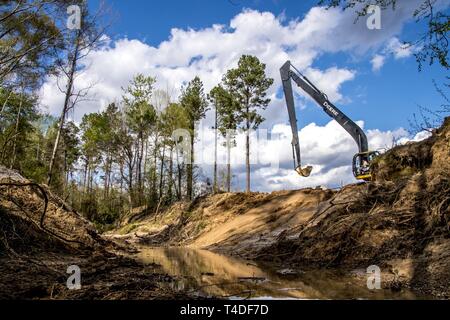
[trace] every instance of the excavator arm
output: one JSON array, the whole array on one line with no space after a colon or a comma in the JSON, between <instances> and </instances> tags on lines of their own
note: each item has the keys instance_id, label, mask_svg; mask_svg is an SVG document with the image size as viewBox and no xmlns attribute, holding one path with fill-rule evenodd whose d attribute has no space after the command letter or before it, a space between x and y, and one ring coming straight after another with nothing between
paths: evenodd
<instances>
[{"instance_id":1,"label":"excavator arm","mask_svg":"<svg viewBox=\"0 0 450 320\"><path fill-rule=\"evenodd\" d=\"M283 84L283 88L287 106L289 116L290 124L292 131L292 142L294 162L295 169L300 175L304 177L308 177L312 171L312 167L310 166L303 168L301 166L301 153L298 134L298 130L294 98L291 77L290 62L288 61L280 70Z\"/></svg>"},{"instance_id":2,"label":"excavator arm","mask_svg":"<svg viewBox=\"0 0 450 320\"><path fill-rule=\"evenodd\" d=\"M306 177L310 174L312 167L301 168L301 155L298 134L297 122L292 84L293 81L312 98L313 98L326 114L339 123L352 137L355 141L359 150L359 154L355 157L353 166L355 177L363 179L368 178L368 176L364 177L360 174L359 169L355 167L355 162L367 162L366 158L369 158L370 153L368 149L368 140L363 130L340 110L330 102L326 95L322 92L307 78L287 61L280 70L284 93L289 115L293 138L292 143L294 151L294 158L296 170L299 174ZM357 167L363 164L356 164Z\"/></svg>"}]
</instances>

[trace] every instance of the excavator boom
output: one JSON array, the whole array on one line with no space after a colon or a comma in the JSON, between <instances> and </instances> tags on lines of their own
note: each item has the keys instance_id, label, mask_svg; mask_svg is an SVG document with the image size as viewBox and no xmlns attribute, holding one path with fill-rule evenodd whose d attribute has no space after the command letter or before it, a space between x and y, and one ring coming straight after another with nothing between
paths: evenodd
<instances>
[{"instance_id":1,"label":"excavator boom","mask_svg":"<svg viewBox=\"0 0 450 320\"><path fill-rule=\"evenodd\" d=\"M308 167L304 169L301 168L301 155L298 134L297 120L296 116L292 82L293 81L312 98L314 99L327 115L338 122L352 137L355 141L359 149L359 153L355 158L353 166L355 177L359 178L361 175L357 172L359 168L355 168L355 161L365 161L371 153L368 149L368 140L363 130L340 110L330 102L326 95L322 92L305 76L294 67L289 60L281 67L280 72L292 131L293 138L292 143L294 151L294 159L296 170L299 174L306 177L310 174L312 167ZM365 177L370 175L365 174Z\"/></svg>"}]
</instances>

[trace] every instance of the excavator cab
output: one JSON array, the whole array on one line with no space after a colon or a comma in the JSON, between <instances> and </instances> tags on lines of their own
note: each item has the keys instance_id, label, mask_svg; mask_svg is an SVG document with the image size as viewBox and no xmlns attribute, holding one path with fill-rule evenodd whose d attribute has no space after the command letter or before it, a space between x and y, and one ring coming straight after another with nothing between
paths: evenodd
<instances>
[{"instance_id":1,"label":"excavator cab","mask_svg":"<svg viewBox=\"0 0 450 320\"><path fill-rule=\"evenodd\" d=\"M353 173L356 179L361 180L368 181L372 181L372 163L375 158L379 156L379 152L375 151L369 151L367 152L359 153L354 156L353 161Z\"/></svg>"}]
</instances>

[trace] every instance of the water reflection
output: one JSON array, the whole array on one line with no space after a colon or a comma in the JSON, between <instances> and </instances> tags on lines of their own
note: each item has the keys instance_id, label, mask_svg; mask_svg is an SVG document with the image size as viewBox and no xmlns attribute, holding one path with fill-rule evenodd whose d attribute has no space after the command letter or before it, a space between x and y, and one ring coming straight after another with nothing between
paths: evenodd
<instances>
[{"instance_id":1,"label":"water reflection","mask_svg":"<svg viewBox=\"0 0 450 320\"><path fill-rule=\"evenodd\" d=\"M228 298L259 298L322 299L414 299L418 297L409 291L393 292L389 290L383 290L371 291L367 289L365 280L338 272L324 271L311 271L303 272L296 270L275 270L269 266L265 266L204 250L185 248L143 248L137 258L145 263L156 263L161 265L162 271L172 275L179 276L180 280L169 284L173 289L184 291L191 291L201 295Z\"/></svg>"}]
</instances>

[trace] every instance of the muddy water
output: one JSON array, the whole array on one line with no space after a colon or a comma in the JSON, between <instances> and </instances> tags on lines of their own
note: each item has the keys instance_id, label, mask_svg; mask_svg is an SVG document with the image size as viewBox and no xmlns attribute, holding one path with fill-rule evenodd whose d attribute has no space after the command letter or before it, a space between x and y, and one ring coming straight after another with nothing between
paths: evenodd
<instances>
[{"instance_id":1,"label":"muddy water","mask_svg":"<svg viewBox=\"0 0 450 320\"><path fill-rule=\"evenodd\" d=\"M409 299L422 298L409 291L393 292L389 290L381 290L371 291L367 289L365 275L358 277L350 274L336 271L307 271L287 269L276 269L272 267L215 253L210 251L185 248L151 248L145 247L138 255L138 260L147 263L155 263L161 266L162 272L175 276L178 280L164 284L174 289L184 292L188 291L203 296L210 296L224 298L305 299Z\"/></svg>"}]
</instances>

